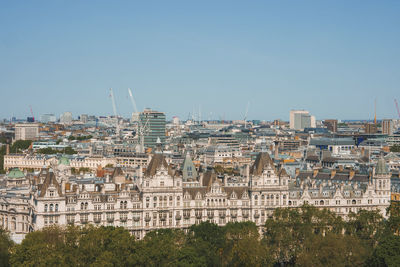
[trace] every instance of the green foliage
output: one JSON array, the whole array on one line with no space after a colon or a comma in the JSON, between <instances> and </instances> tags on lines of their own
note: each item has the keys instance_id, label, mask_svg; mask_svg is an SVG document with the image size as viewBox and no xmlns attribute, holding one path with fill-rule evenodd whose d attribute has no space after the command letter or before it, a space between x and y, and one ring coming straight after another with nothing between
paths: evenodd
<instances>
[{"instance_id":1,"label":"green foliage","mask_svg":"<svg viewBox=\"0 0 400 267\"><path fill-rule=\"evenodd\" d=\"M5 267L10 266L9 262L10 258L10 252L12 249L14 245L13 241L10 238L7 232L1 228L0 229L0 266L4 266Z\"/></svg>"},{"instance_id":2,"label":"green foliage","mask_svg":"<svg viewBox=\"0 0 400 267\"><path fill-rule=\"evenodd\" d=\"M393 152L400 152L400 145L394 145L390 147L390 151Z\"/></svg>"},{"instance_id":3,"label":"green foliage","mask_svg":"<svg viewBox=\"0 0 400 267\"><path fill-rule=\"evenodd\" d=\"M30 140L18 140L11 145L10 149L10 153L16 153L20 152L29 148L32 143L32 141Z\"/></svg>"},{"instance_id":4,"label":"green foliage","mask_svg":"<svg viewBox=\"0 0 400 267\"><path fill-rule=\"evenodd\" d=\"M61 153L70 155L77 154L77 152L70 147L67 147L62 150L58 150L48 147L46 148L42 148L37 150L37 153L40 154L56 154Z\"/></svg>"},{"instance_id":5,"label":"green foliage","mask_svg":"<svg viewBox=\"0 0 400 267\"><path fill-rule=\"evenodd\" d=\"M263 236L260 236L260 229L252 222L231 222L222 227L209 222L193 225L185 232L175 229L161 229L147 233L144 239L138 240L124 228L87 226L83 228L71 226L66 228L50 227L28 234L21 244L14 245L5 232L0 230L0 266L174 266L400 266L400 237L394 224L399 220L400 206L393 204L388 211L390 218L386 221L375 211L361 211L356 214L351 214L348 221L344 222L340 217L327 210L322 210L307 205L297 208L278 208L266 222Z\"/></svg>"},{"instance_id":6,"label":"green foliage","mask_svg":"<svg viewBox=\"0 0 400 267\"><path fill-rule=\"evenodd\" d=\"M80 141L87 140L93 138L93 136L92 135L82 136L77 136L77 137L70 135L68 138L68 140L73 141L71 140L76 140Z\"/></svg>"}]
</instances>

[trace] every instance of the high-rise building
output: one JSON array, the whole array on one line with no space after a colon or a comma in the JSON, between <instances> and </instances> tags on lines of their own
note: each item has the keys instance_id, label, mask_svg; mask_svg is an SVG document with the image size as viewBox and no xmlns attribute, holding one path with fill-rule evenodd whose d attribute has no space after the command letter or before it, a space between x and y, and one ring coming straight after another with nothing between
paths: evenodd
<instances>
[{"instance_id":1,"label":"high-rise building","mask_svg":"<svg viewBox=\"0 0 400 267\"><path fill-rule=\"evenodd\" d=\"M69 125L72 124L72 113L70 112L67 112L63 113L60 117L60 123L63 124Z\"/></svg>"},{"instance_id":2,"label":"high-rise building","mask_svg":"<svg viewBox=\"0 0 400 267\"><path fill-rule=\"evenodd\" d=\"M22 140L37 140L39 136L39 125L36 123L24 123L22 124L16 124L15 127L15 141Z\"/></svg>"},{"instance_id":3,"label":"high-rise building","mask_svg":"<svg viewBox=\"0 0 400 267\"><path fill-rule=\"evenodd\" d=\"M141 126L146 128L144 132L144 143L145 147L149 147L153 148L156 147L156 143L158 138L160 138L161 143L165 143L166 133L166 118L165 113L156 111L149 109L145 109L142 113L141 111L139 118L140 118Z\"/></svg>"},{"instance_id":4,"label":"high-rise building","mask_svg":"<svg viewBox=\"0 0 400 267\"><path fill-rule=\"evenodd\" d=\"M328 119L324 121L324 125L326 126L329 131L333 132L337 132L337 127L338 121L335 119Z\"/></svg>"},{"instance_id":5,"label":"high-rise building","mask_svg":"<svg viewBox=\"0 0 400 267\"><path fill-rule=\"evenodd\" d=\"M316 121L314 116L310 115L308 111L302 110L291 110L290 113L290 129L301 130L305 128L311 128L309 127L315 128L316 126Z\"/></svg>"},{"instance_id":6,"label":"high-rise building","mask_svg":"<svg viewBox=\"0 0 400 267\"><path fill-rule=\"evenodd\" d=\"M40 117L40 122L45 123L47 123L52 122L52 123L56 122L56 116L53 114L42 114Z\"/></svg>"},{"instance_id":7,"label":"high-rise building","mask_svg":"<svg viewBox=\"0 0 400 267\"><path fill-rule=\"evenodd\" d=\"M391 119L386 119L382 120L382 132L383 134L392 135L393 133L393 123Z\"/></svg>"},{"instance_id":8,"label":"high-rise building","mask_svg":"<svg viewBox=\"0 0 400 267\"><path fill-rule=\"evenodd\" d=\"M82 114L80 117L80 121L83 123L87 123L88 121L88 117L90 117L86 114Z\"/></svg>"}]
</instances>

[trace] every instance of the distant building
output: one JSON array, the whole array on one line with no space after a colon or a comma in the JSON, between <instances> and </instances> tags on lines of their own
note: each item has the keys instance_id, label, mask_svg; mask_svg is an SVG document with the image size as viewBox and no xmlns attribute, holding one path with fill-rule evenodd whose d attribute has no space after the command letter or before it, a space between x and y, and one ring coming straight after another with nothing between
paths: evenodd
<instances>
[{"instance_id":1,"label":"distant building","mask_svg":"<svg viewBox=\"0 0 400 267\"><path fill-rule=\"evenodd\" d=\"M391 119L385 119L383 120L382 121L382 134L392 135L393 133L393 123Z\"/></svg>"},{"instance_id":2,"label":"distant building","mask_svg":"<svg viewBox=\"0 0 400 267\"><path fill-rule=\"evenodd\" d=\"M158 138L160 138L161 143L165 144L166 132L166 118L165 113L156 111L150 109L146 109L140 113L139 117L141 122L142 127L146 128L144 132L144 143L145 147L149 147L152 148L156 147L156 143Z\"/></svg>"},{"instance_id":3,"label":"distant building","mask_svg":"<svg viewBox=\"0 0 400 267\"><path fill-rule=\"evenodd\" d=\"M80 117L80 121L83 123L87 123L88 121L88 117L90 117L86 114L82 114Z\"/></svg>"},{"instance_id":4,"label":"distant building","mask_svg":"<svg viewBox=\"0 0 400 267\"><path fill-rule=\"evenodd\" d=\"M310 115L308 111L302 110L291 110L290 113L290 129L298 130L302 130L305 128L315 128L316 126L316 121L315 116Z\"/></svg>"},{"instance_id":5,"label":"distant building","mask_svg":"<svg viewBox=\"0 0 400 267\"><path fill-rule=\"evenodd\" d=\"M337 132L337 128L338 120L334 119L329 119L325 120L323 124L326 126L329 131L333 132Z\"/></svg>"},{"instance_id":6,"label":"distant building","mask_svg":"<svg viewBox=\"0 0 400 267\"><path fill-rule=\"evenodd\" d=\"M71 112L67 112L63 113L60 117L60 123L63 124L69 125L72 124L72 119L73 121L72 114Z\"/></svg>"},{"instance_id":7,"label":"distant building","mask_svg":"<svg viewBox=\"0 0 400 267\"><path fill-rule=\"evenodd\" d=\"M47 123L52 122L52 123L56 122L56 116L53 114L42 114L40 117L40 122L45 123Z\"/></svg>"},{"instance_id":8,"label":"distant building","mask_svg":"<svg viewBox=\"0 0 400 267\"><path fill-rule=\"evenodd\" d=\"M38 139L39 135L39 125L36 123L25 123L23 124L16 124L15 127L15 139L16 141L21 140L34 140Z\"/></svg>"}]
</instances>

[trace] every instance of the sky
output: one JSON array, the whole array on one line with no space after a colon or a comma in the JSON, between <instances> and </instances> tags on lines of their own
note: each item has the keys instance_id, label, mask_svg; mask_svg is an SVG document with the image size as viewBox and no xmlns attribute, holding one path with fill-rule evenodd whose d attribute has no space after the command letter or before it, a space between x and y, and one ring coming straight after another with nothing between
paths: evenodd
<instances>
[{"instance_id":1,"label":"sky","mask_svg":"<svg viewBox=\"0 0 400 267\"><path fill-rule=\"evenodd\" d=\"M243 119L248 105L247 119L273 120L278 119L288 120L290 109L307 109L318 119L374 119L374 100L377 100L377 118L398 118L394 102L396 98L400 101L400 1L233 1L172 1L85 1L61 0L39 1L0 1L0 118L25 118L30 115L30 105L36 118L45 113L60 114L69 110L75 118L81 114L109 115L113 113L109 88L113 88L119 114L127 118L133 110L126 88L131 88L139 110L146 107L165 112L168 118L178 116L184 120L201 113L201 119Z\"/></svg>"}]
</instances>

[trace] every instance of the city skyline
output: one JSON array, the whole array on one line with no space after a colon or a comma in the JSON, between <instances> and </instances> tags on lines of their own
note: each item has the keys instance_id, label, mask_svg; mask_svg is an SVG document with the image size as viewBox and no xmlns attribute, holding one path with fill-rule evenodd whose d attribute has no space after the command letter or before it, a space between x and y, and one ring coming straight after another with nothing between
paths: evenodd
<instances>
[{"instance_id":1,"label":"city skyline","mask_svg":"<svg viewBox=\"0 0 400 267\"><path fill-rule=\"evenodd\" d=\"M43 1L39 3L2 3L0 10L0 31L0 89L3 101L0 110L0 118L25 118L30 115L30 105L36 117L46 113L60 114L70 110L76 118L79 114L109 115L113 114L108 89L114 88L119 113L126 118L133 110L128 97L127 88L132 88L139 110L149 107L166 113L167 118L177 115L184 120L200 108L203 119L243 119L249 101L248 119L272 120L277 119L288 120L290 109L304 109L315 115L318 120L331 118L346 119L374 119L374 100L377 99L377 118L398 118L393 100L400 97L397 86L400 81L400 54L397 48L400 42L399 16L400 4L395 2L375 3L371 1L355 2L339 1L330 4L313 1L290 3L253 2L244 4L225 2L211 3L159 2L155 3L119 2L56 3Z\"/></svg>"}]
</instances>

